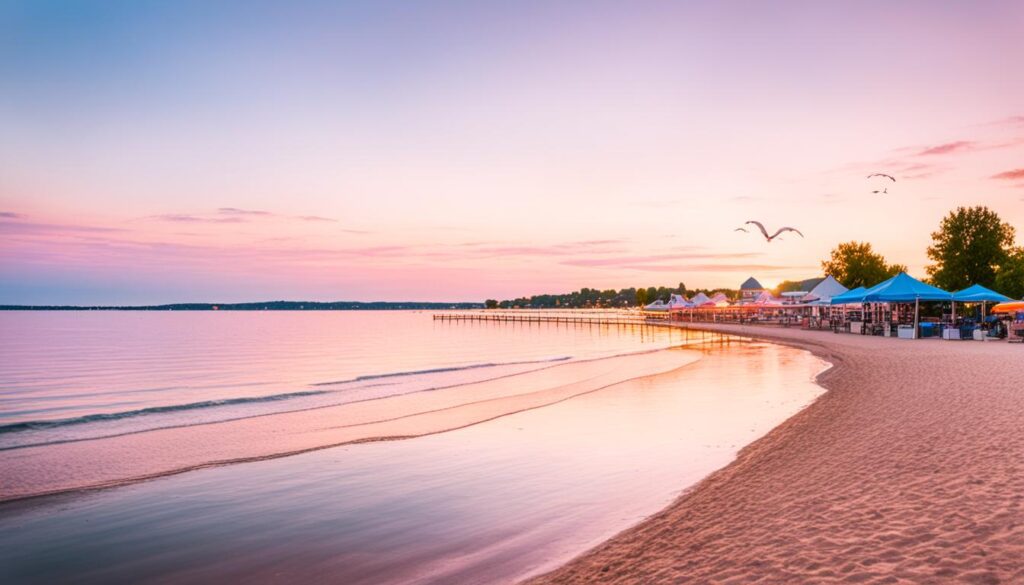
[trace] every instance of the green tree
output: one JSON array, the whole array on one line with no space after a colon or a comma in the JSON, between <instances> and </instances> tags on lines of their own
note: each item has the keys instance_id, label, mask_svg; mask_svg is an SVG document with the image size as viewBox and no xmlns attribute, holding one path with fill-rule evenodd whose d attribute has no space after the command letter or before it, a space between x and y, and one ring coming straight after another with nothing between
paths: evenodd
<instances>
[{"instance_id":1,"label":"green tree","mask_svg":"<svg viewBox=\"0 0 1024 585\"><path fill-rule=\"evenodd\" d=\"M487 299L485 302L485 308L490 309L494 309L498 308L498 301L494 299Z\"/></svg>"},{"instance_id":2,"label":"green tree","mask_svg":"<svg viewBox=\"0 0 1024 585\"><path fill-rule=\"evenodd\" d=\"M1015 299L1024 299L1024 247L1017 247L1009 253L1006 260L1000 266L995 279L995 290Z\"/></svg>"},{"instance_id":3,"label":"green tree","mask_svg":"<svg viewBox=\"0 0 1024 585\"><path fill-rule=\"evenodd\" d=\"M960 207L943 218L938 231L931 234L934 243L927 249L928 257L936 263L926 268L933 285L948 290L959 290L974 284L980 284L987 287L994 287L998 267L1007 261L1014 239L1014 229L1010 224L1003 222L996 213L983 206L967 208Z\"/></svg>"},{"instance_id":4,"label":"green tree","mask_svg":"<svg viewBox=\"0 0 1024 585\"><path fill-rule=\"evenodd\" d=\"M638 306L644 306L648 303L647 298L647 290L644 288L638 288L636 291L636 301Z\"/></svg>"},{"instance_id":5,"label":"green tree","mask_svg":"<svg viewBox=\"0 0 1024 585\"><path fill-rule=\"evenodd\" d=\"M888 264L883 256L875 252L870 243L853 241L839 244L831 253L830 259L820 262L825 275L830 275L846 287L853 288L860 286L869 287L879 283L901 272L906 271L906 267L898 264Z\"/></svg>"},{"instance_id":6,"label":"green tree","mask_svg":"<svg viewBox=\"0 0 1024 585\"><path fill-rule=\"evenodd\" d=\"M803 281L798 281L784 280L774 289L773 293L776 297L780 295L784 292L798 291Z\"/></svg>"}]
</instances>

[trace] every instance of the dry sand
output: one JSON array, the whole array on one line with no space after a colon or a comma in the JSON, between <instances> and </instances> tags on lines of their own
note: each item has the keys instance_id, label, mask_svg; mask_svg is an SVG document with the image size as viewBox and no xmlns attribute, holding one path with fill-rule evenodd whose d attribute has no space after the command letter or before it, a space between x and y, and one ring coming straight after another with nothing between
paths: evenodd
<instances>
[{"instance_id":1,"label":"dry sand","mask_svg":"<svg viewBox=\"0 0 1024 585\"><path fill-rule=\"evenodd\" d=\"M1024 346L995 343L889 339L764 327L711 325L717 331L749 335L803 347L836 364L818 380L828 391L815 403L742 451L733 463L704 480L664 510L535 582L545 583L1024 583Z\"/></svg>"}]
</instances>

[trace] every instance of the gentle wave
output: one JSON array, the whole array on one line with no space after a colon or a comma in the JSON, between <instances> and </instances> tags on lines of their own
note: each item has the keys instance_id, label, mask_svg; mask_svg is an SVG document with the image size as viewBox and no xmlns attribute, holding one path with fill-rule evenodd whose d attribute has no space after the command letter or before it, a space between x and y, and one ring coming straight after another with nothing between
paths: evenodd
<instances>
[{"instance_id":1,"label":"gentle wave","mask_svg":"<svg viewBox=\"0 0 1024 585\"><path fill-rule=\"evenodd\" d=\"M153 414L158 414L229 405L280 401L300 397L325 394L330 391L304 391L272 395L260 397L244 397L205 401L184 404L150 407L142 409L112 413L100 413L69 418L40 421L26 421L4 425L0 425L0 434L32 430L41 430L88 423L123 419Z\"/></svg>"},{"instance_id":2,"label":"gentle wave","mask_svg":"<svg viewBox=\"0 0 1024 585\"><path fill-rule=\"evenodd\" d=\"M386 378L451 372L478 369L482 368L559 362L569 360L572 356L564 356L547 359L505 362L483 363L464 366L457 366L397 372L382 374L365 375L345 380L314 383L310 386L325 386L338 385Z\"/></svg>"},{"instance_id":3,"label":"gentle wave","mask_svg":"<svg viewBox=\"0 0 1024 585\"><path fill-rule=\"evenodd\" d=\"M310 390L256 397L243 397L204 401L182 404L151 407L135 410L110 413L99 413L62 419L17 422L0 426L0 435L10 433L44 430L91 423L120 420L148 415L170 413L215 407L272 402L333 393L340 390ZM572 356L562 356L549 359L486 363L379 374L364 375L347 380L309 384L314 387L333 386L383 380L388 378L445 373L486 368L547 363L555 363L570 360Z\"/></svg>"}]
</instances>

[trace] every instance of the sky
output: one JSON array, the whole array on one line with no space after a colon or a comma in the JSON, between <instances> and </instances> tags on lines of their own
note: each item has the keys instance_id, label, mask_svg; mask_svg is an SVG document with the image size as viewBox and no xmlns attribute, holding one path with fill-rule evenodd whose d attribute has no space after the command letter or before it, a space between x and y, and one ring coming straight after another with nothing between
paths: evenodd
<instances>
[{"instance_id":1,"label":"sky","mask_svg":"<svg viewBox=\"0 0 1024 585\"><path fill-rule=\"evenodd\" d=\"M288 2L0 1L0 304L137 304L198 301L312 300L471 301L580 289L670 285L735 288L751 274L766 285L819 275L821 262L840 241L861 240L923 278L927 246L942 217L957 206L987 205L1015 227L1024 240L1024 2L996 2ZM772 242L734 229L749 220L801 229ZM865 178L876 171L893 174L897 182Z\"/></svg>"}]
</instances>

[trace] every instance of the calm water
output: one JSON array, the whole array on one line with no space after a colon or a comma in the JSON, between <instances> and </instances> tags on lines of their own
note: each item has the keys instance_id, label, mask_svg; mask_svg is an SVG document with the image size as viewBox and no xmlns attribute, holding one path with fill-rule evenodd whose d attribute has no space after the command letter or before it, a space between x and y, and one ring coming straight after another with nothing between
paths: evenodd
<instances>
[{"instance_id":1,"label":"calm water","mask_svg":"<svg viewBox=\"0 0 1024 585\"><path fill-rule=\"evenodd\" d=\"M427 313L0 313L0 495L6 498L63 490L67 493L0 505L0 574L15 582L220 580L289 581L314 578L346 583L512 581L552 567L662 508L684 488L730 460L737 449L792 414L821 392L812 380L824 364L804 352L770 345L730 342L652 328L454 323L433 322ZM119 488L82 492L79 487L121 484ZM223 461L249 461L235 465L205 467Z\"/></svg>"}]
</instances>

